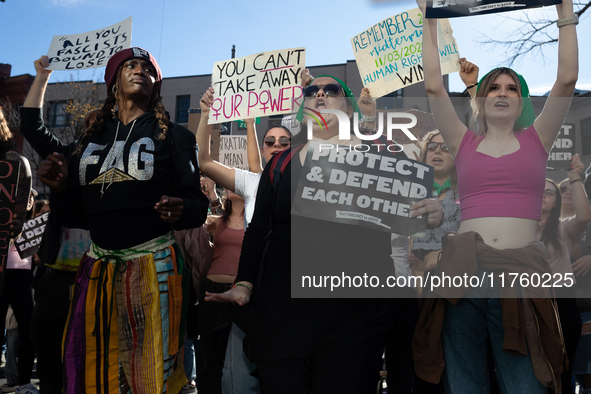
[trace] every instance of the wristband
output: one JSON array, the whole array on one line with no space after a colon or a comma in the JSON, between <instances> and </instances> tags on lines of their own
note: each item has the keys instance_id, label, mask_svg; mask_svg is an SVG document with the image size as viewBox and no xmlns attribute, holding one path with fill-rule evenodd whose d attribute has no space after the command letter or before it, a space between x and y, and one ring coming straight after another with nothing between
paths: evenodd
<instances>
[{"instance_id":1,"label":"wristband","mask_svg":"<svg viewBox=\"0 0 591 394\"><path fill-rule=\"evenodd\" d=\"M235 287L240 286L246 288L248 291L249 289L250 294L252 294L252 288L249 286L243 283L237 283L232 286L232 289L237 288Z\"/></svg>"},{"instance_id":2,"label":"wristband","mask_svg":"<svg viewBox=\"0 0 591 394\"><path fill-rule=\"evenodd\" d=\"M581 182L583 181L579 178L574 180L569 180L570 184L572 185L572 184L577 182Z\"/></svg>"},{"instance_id":3,"label":"wristband","mask_svg":"<svg viewBox=\"0 0 591 394\"><path fill-rule=\"evenodd\" d=\"M376 117L375 116L371 117L367 116L362 119L366 122L374 122L376 121Z\"/></svg>"},{"instance_id":4,"label":"wristband","mask_svg":"<svg viewBox=\"0 0 591 394\"><path fill-rule=\"evenodd\" d=\"M474 87L477 87L478 85L478 83L475 83L471 85L466 87L466 89L470 89Z\"/></svg>"},{"instance_id":5,"label":"wristband","mask_svg":"<svg viewBox=\"0 0 591 394\"><path fill-rule=\"evenodd\" d=\"M578 15L576 14L573 15L573 16L566 18L558 19L556 22L558 28L568 25L575 24L573 25L578 25L579 21Z\"/></svg>"}]
</instances>

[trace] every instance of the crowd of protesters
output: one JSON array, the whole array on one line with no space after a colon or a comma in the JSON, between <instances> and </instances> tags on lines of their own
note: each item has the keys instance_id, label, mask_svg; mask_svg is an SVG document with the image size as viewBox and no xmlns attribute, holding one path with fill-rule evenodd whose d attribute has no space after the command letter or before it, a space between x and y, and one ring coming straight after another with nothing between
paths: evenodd
<instances>
[{"instance_id":1,"label":"crowd of protesters","mask_svg":"<svg viewBox=\"0 0 591 394\"><path fill-rule=\"evenodd\" d=\"M87 114L80 139L66 145L48 130L43 120L44 95L51 72L45 55L35 62L36 76L21 111L21 133L42 159L36 175L50 191L49 202L35 199L29 162L11 146L11 135L0 108L0 154L3 160L19 161L20 169L4 283L0 297L0 322L11 306L21 341L9 340L11 366L18 346L17 371L13 366L1 392L36 393L198 393L205 394L280 393L374 393L383 389L380 380L387 380L387 393L575 393L591 393L591 208L591 172L576 154L561 183L546 178L546 161L568 110L578 75L578 46L574 24L565 22L559 29L558 76L541 114L536 119L525 79L510 68L496 68L479 79L479 67L460 58L460 75L472 98L473 120L466 126L456 114L443 83L437 45L437 20L425 19L423 33L425 85L437 128L418 141L418 160L433 168L434 181L431 193L410 206L410 217L426 217L427 229L423 236L413 237L291 214L294 194L311 145L304 131L294 134L287 128L277 125L265 131L260 149L254 119L246 119L249 171L227 167L211 158L208 116L215 92L210 88L201 96L201 120L195 134L170 121L161 100L162 72L153 55L139 47L122 50L109 59L105 74L108 94L100 109ZM351 276L370 271L381 276L433 277L445 271L496 278L479 287L434 291L428 281L391 290L393 297L374 298L318 297L292 298L293 277L303 270L302 261L319 276L340 272L344 263L353 261ZM305 125L304 108L340 110L352 120L359 113L361 133L375 134L376 104L368 88L361 90L358 101L344 82L330 75L313 76L305 69L300 76L305 100L296 118ZM21 232L24 220L51 207L39 252L21 259L13 243ZM363 143L353 131L345 142L338 117L328 114L325 125L311 123L313 140L344 145ZM516 271L529 275L546 274L562 278L550 289L526 285L512 288L497 285L502 275ZM556 6L559 19L573 15L572 0L565 0ZM409 159L409 149L389 153L394 161ZM30 380L36 355L39 390Z\"/></svg>"}]
</instances>

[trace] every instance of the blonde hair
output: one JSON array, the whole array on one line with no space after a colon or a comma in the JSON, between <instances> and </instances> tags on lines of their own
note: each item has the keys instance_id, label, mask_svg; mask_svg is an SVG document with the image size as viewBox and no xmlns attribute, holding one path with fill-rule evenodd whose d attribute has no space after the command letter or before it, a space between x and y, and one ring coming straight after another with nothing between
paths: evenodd
<instances>
[{"instance_id":1,"label":"blonde hair","mask_svg":"<svg viewBox=\"0 0 591 394\"><path fill-rule=\"evenodd\" d=\"M473 112L473 116L472 120L477 123L470 126L473 128L478 135L484 135L487 131L488 128L484 111L484 100L483 98L487 96L494 82L498 76L503 74L508 75L513 79L517 87L519 99L519 107L521 108L523 103L522 92L522 88L519 77L516 72L509 68L502 67L493 70L482 79L479 84L477 93L471 101L471 105ZM514 131L523 131L521 129Z\"/></svg>"},{"instance_id":2,"label":"blonde hair","mask_svg":"<svg viewBox=\"0 0 591 394\"><path fill-rule=\"evenodd\" d=\"M428 150L426 145L433 140L436 136L440 135L440 131L436 129L424 135L420 142L420 147L421 151L420 160L421 162L426 163L426 158ZM452 173L450 177L450 181L452 185L453 191L456 192L457 190L457 171L454 163L453 169Z\"/></svg>"}]
</instances>

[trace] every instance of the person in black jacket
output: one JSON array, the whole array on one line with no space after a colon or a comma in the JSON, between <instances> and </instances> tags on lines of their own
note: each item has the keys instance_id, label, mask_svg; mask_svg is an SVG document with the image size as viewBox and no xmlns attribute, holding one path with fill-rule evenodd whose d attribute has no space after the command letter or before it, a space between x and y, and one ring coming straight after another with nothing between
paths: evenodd
<instances>
[{"instance_id":1,"label":"person in black jacket","mask_svg":"<svg viewBox=\"0 0 591 394\"><path fill-rule=\"evenodd\" d=\"M161 101L160 91L162 80L160 68L151 54L139 47L121 50L109 60L104 74L109 94L94 123L79 140L69 161L57 151L39 166L38 176L53 192L52 208L63 226L89 229L93 243L80 264L64 338L64 393L97 392L118 393L119 361L132 392L153 393L167 392L176 394L187 383L182 362L182 349L186 311L185 265L171 231L198 227L205 221L208 203L200 188L194 135L183 127L170 122ZM39 136L49 144L51 137Z\"/></svg>"}]
</instances>

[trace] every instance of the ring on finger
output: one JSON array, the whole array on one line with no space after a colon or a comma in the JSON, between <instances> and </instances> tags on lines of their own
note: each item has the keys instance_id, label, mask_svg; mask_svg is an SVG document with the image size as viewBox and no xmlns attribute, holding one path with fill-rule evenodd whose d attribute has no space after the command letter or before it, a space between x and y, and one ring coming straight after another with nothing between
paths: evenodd
<instances>
[{"instance_id":1,"label":"ring on finger","mask_svg":"<svg viewBox=\"0 0 591 394\"><path fill-rule=\"evenodd\" d=\"M167 216L168 217L170 218L171 216L171 211L168 211Z\"/></svg>"}]
</instances>

